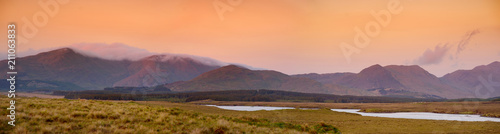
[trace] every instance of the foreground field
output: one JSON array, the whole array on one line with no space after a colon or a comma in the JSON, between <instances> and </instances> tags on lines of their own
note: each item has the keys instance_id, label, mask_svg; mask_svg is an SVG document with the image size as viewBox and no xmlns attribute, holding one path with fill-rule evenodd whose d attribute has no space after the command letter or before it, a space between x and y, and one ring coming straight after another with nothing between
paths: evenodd
<instances>
[{"instance_id":1,"label":"foreground field","mask_svg":"<svg viewBox=\"0 0 500 134\"><path fill-rule=\"evenodd\" d=\"M370 117L366 117L354 114L335 112L328 109L312 110L300 110L296 109L288 110L266 111L256 111L250 112L225 110L201 105L180 103L172 103L157 101L143 101L138 103L142 104L169 107L177 107L181 109L214 115L219 115L231 117L240 117L245 116L255 118L264 118L274 122L290 122L294 124L312 124L322 122L328 123L340 129L344 133L500 133L500 123L496 122L471 122L449 121L426 120L401 119ZM213 102L210 104L253 105L282 106L301 107L341 108L360 108L367 107L370 105L354 104L349 104L309 103L290 103L268 102ZM395 107L409 104L387 104ZM418 106L422 104L414 104Z\"/></svg>"},{"instance_id":2,"label":"foreground field","mask_svg":"<svg viewBox=\"0 0 500 134\"><path fill-rule=\"evenodd\" d=\"M470 122L402 119L367 117L354 114L335 112L328 109L310 110L303 110L295 109L285 110L248 112L225 110L196 104L184 103L172 103L160 101L103 101L81 100L53 99L21 98L16 100L16 127L8 125L6 116L1 117L0 133L314 133L329 132L333 133L341 131L345 134L354 133L500 133L499 122ZM382 104L314 103L303 103L225 102L211 102L212 104L285 106L302 107L343 108L392 108L397 109L396 107L411 109L418 109L424 107L438 107L446 110L454 105L462 107L468 106L455 103L398 103ZM496 111L495 107L497 104L482 103L475 107L481 111L487 110ZM0 103L0 108L4 109L8 108L8 103ZM0 112L3 116L8 114L8 110L3 110ZM8 98L0 98L0 102L8 102ZM444 105L453 105L448 108ZM486 107L494 107L490 109Z\"/></svg>"},{"instance_id":3,"label":"foreground field","mask_svg":"<svg viewBox=\"0 0 500 134\"><path fill-rule=\"evenodd\" d=\"M307 125L295 124L284 122L271 122L265 119L244 117L239 118L202 114L173 107L153 106L142 105L134 102L121 102L82 100L52 99L26 98L18 98L16 101L16 125L14 128L6 123L10 121L5 115L10 111L4 110L9 107L8 98L0 98L0 109L5 109L0 112L2 116L1 118L0 133L121 133L209 133L306 133L329 132L334 133L339 131L335 127L323 123Z\"/></svg>"},{"instance_id":4,"label":"foreground field","mask_svg":"<svg viewBox=\"0 0 500 134\"><path fill-rule=\"evenodd\" d=\"M286 107L309 108L317 108L340 109L360 109L364 112L380 113L403 112L430 112L437 113L460 114L477 114L482 116L493 117L500 117L500 101L469 102L442 102L402 103L304 103L282 102L246 102L212 101L198 101L190 103L197 104L226 105L256 106L269 106Z\"/></svg>"}]
</instances>

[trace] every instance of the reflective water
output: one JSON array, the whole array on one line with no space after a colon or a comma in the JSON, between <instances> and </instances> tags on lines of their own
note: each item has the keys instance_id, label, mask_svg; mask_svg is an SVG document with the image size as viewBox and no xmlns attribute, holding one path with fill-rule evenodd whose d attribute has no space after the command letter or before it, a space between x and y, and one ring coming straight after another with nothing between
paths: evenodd
<instances>
[{"instance_id":1,"label":"reflective water","mask_svg":"<svg viewBox=\"0 0 500 134\"><path fill-rule=\"evenodd\" d=\"M482 117L479 115L458 114L445 114L439 113L419 112L408 112L388 113L369 113L359 112L358 113L359 109L331 109L332 111L341 112L352 113L359 114L363 116L381 117L394 118L415 119L420 119L439 120L443 120L464 121L487 121L500 122L500 118Z\"/></svg>"},{"instance_id":2,"label":"reflective water","mask_svg":"<svg viewBox=\"0 0 500 134\"><path fill-rule=\"evenodd\" d=\"M359 109L330 109L333 111L359 114L363 116L381 117L392 118L416 119L442 120L465 121L487 121L500 122L500 118L482 117L478 115L456 114L429 113L427 112L409 112L387 113L369 113L359 112L358 113ZM259 106L224 106L210 105L206 105L228 110L245 111L271 110L294 109L296 109L292 107L281 107Z\"/></svg>"},{"instance_id":3,"label":"reflective water","mask_svg":"<svg viewBox=\"0 0 500 134\"><path fill-rule=\"evenodd\" d=\"M208 106L213 106L219 108L228 110L245 111L250 111L267 110L273 110L290 109L296 109L292 107L277 107L261 106L225 106L209 105L205 105Z\"/></svg>"}]
</instances>

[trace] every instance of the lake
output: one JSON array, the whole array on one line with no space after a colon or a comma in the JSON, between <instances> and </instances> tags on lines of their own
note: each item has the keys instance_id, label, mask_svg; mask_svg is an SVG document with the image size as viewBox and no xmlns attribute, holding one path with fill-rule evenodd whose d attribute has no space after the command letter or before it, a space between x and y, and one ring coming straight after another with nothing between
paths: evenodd
<instances>
[{"instance_id":1,"label":"lake","mask_svg":"<svg viewBox=\"0 0 500 134\"><path fill-rule=\"evenodd\" d=\"M463 121L487 121L500 122L500 118L485 117L481 117L480 115L458 114L445 114L441 113L419 112L408 112L386 113L373 113L357 112L361 109L331 109L332 111L341 112L352 113L359 114L363 116L379 117L394 118L415 119L421 119L438 120L442 120Z\"/></svg>"},{"instance_id":2,"label":"lake","mask_svg":"<svg viewBox=\"0 0 500 134\"><path fill-rule=\"evenodd\" d=\"M205 105L207 106L211 106L216 107L222 109L230 110L241 111L251 111L268 110L274 110L291 109L296 109L292 107L277 107L261 106L225 106L209 105Z\"/></svg>"},{"instance_id":3,"label":"lake","mask_svg":"<svg viewBox=\"0 0 500 134\"><path fill-rule=\"evenodd\" d=\"M409 112L387 113L371 113L357 112L361 109L331 109L332 111L339 112L353 113L358 114L364 116L379 117L392 118L415 119L419 119L440 120L463 121L487 121L500 122L500 118L484 117L479 116L481 115L456 114L428 113L430 112ZM224 106L210 105L206 105L228 110L243 111L248 111L271 110L294 109L296 108L290 107L282 107L260 106Z\"/></svg>"}]
</instances>

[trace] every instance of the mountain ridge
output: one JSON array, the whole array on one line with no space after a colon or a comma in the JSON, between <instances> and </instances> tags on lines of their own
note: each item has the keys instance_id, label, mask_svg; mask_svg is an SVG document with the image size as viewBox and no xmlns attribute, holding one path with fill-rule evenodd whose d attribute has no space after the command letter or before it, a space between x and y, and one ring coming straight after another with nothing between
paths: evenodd
<instances>
[{"instance_id":1,"label":"mountain ridge","mask_svg":"<svg viewBox=\"0 0 500 134\"><path fill-rule=\"evenodd\" d=\"M106 87L149 87L161 85L180 91L204 91L250 89L267 89L311 93L320 93L344 95L396 96L417 97L443 97L447 98L480 97L478 98L500 96L500 91L496 90L500 74L500 62L496 61L486 65L478 66L470 70L457 70L439 78L417 65L391 65L383 66L376 64L368 67L357 73L304 74L294 75L288 75L274 70L251 70L240 65L219 66L216 60L204 61L189 56L185 57L181 55L153 55L142 58L136 61L126 60L108 60L83 54L70 48L62 48L29 56L17 58L18 64L17 69L19 78L26 86L35 85L29 89L38 88L42 89L51 88L62 89L57 84L69 85L76 84L79 89L102 89ZM491 91L487 96L478 96L476 89L481 86L485 87L478 92ZM8 70L6 66L1 66L0 70L4 71ZM490 82L490 85L485 85L481 80ZM7 60L1 60L0 64L6 64Z\"/></svg>"},{"instance_id":2,"label":"mountain ridge","mask_svg":"<svg viewBox=\"0 0 500 134\"><path fill-rule=\"evenodd\" d=\"M192 58L178 56L175 61L168 60L164 61L149 61L146 59L136 61L124 60L109 60L87 55L74 50L70 48L62 48L33 55L22 57L16 59L17 64L16 69L19 73L17 78L24 80L48 80L74 83L85 89L89 89L99 90L106 87L119 86L133 86L137 87L146 86L153 86L183 80L189 80L202 73L220 67L216 66L203 65L203 62L199 62ZM5 72L9 70L6 66L1 66L0 69ZM2 60L0 63L6 64L7 60ZM142 65L143 62L148 62L146 67ZM1 76L3 79L7 76Z\"/></svg>"},{"instance_id":3,"label":"mountain ridge","mask_svg":"<svg viewBox=\"0 0 500 134\"><path fill-rule=\"evenodd\" d=\"M247 90L252 89L271 89L287 91L307 92L314 93L329 93L325 89L322 84L316 81L309 79L299 78L295 78L287 75L280 72L269 70L251 70L246 68L240 67L233 65L229 65L205 73L200 75L192 80L173 84L164 85L174 91L207 91L230 90L239 90L243 89Z\"/></svg>"}]
</instances>

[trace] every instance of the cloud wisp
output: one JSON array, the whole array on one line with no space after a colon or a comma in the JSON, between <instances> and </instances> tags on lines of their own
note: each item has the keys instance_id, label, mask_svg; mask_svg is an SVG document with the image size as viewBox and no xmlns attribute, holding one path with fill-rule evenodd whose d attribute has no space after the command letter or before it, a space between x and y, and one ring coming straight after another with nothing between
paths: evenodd
<instances>
[{"instance_id":1,"label":"cloud wisp","mask_svg":"<svg viewBox=\"0 0 500 134\"><path fill-rule=\"evenodd\" d=\"M467 48L470 43L470 41L474 35L476 35L481 32L477 29L471 31L469 31L465 33L465 34L460 41L453 45L449 45L447 42L445 45L439 45L439 44L435 46L434 50L428 48L421 56L414 60L414 64L423 65L427 65L440 64L447 55L448 55L453 59L457 59L459 54ZM456 48L456 52L454 53L448 53L452 48Z\"/></svg>"},{"instance_id":2,"label":"cloud wisp","mask_svg":"<svg viewBox=\"0 0 500 134\"><path fill-rule=\"evenodd\" d=\"M458 55L464 50L465 50L470 41L473 36L479 33L480 33L479 30L476 29L468 32L467 32L465 36L458 42L457 46L456 55Z\"/></svg>"},{"instance_id":3,"label":"cloud wisp","mask_svg":"<svg viewBox=\"0 0 500 134\"><path fill-rule=\"evenodd\" d=\"M157 54L144 49L133 47L120 43L107 44L103 43L81 43L77 44L74 44L68 47L88 56L95 57L97 57L110 60L131 60L133 61L141 59L145 57Z\"/></svg>"},{"instance_id":4,"label":"cloud wisp","mask_svg":"<svg viewBox=\"0 0 500 134\"><path fill-rule=\"evenodd\" d=\"M415 60L415 63L419 65L428 65L437 64L441 63L443 59L451 47L447 46L449 45L447 44L443 45L438 45L433 49L435 50L428 49L424 52L422 56Z\"/></svg>"},{"instance_id":5,"label":"cloud wisp","mask_svg":"<svg viewBox=\"0 0 500 134\"><path fill-rule=\"evenodd\" d=\"M119 43L105 44L107 43L78 43L66 47L69 48L70 48L83 55L91 57L95 57L108 60L126 60L135 61L139 60L155 55L160 55L162 61L170 60L174 60L178 57L189 58L195 61L206 65L217 66L225 66L231 64L238 65L249 69L256 70L267 70L263 68L256 68L248 65L236 63L229 63L220 61L212 58L193 55L185 54L159 53L149 52L148 50L130 46L125 44ZM37 54L42 52L46 52L62 48L66 48L64 47L58 47L54 48L47 48L35 50L33 49L26 50L28 51L19 52L18 57L23 57Z\"/></svg>"}]
</instances>

